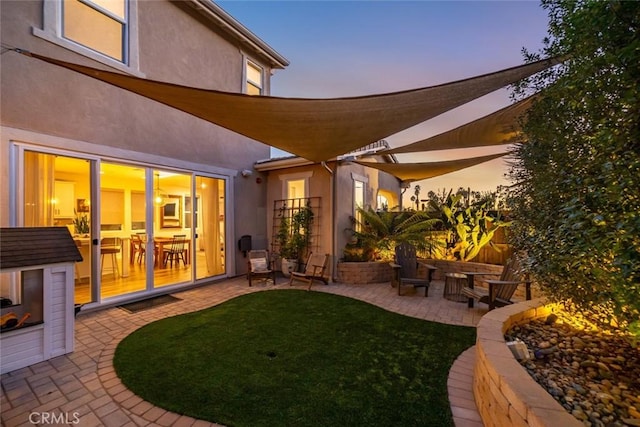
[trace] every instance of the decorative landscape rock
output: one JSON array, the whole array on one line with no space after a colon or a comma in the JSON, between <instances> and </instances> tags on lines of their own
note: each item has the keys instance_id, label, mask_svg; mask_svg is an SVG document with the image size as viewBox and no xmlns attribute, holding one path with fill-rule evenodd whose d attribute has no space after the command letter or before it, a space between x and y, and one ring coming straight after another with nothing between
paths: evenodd
<instances>
[{"instance_id":1,"label":"decorative landscape rock","mask_svg":"<svg viewBox=\"0 0 640 427\"><path fill-rule=\"evenodd\" d=\"M629 337L594 328L580 330L571 325L573 320L566 315L558 314L557 320L540 319L516 326L507 332L507 340L521 339L526 344L535 357L521 362L533 379L548 391L567 411L587 426L599 427L640 426L640 349L632 346Z\"/></svg>"}]
</instances>

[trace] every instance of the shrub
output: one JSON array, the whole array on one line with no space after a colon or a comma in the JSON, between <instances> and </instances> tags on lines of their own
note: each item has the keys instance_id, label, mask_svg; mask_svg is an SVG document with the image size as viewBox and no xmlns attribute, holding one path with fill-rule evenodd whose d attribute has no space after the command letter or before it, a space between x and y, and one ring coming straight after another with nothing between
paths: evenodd
<instances>
[{"instance_id":1,"label":"shrub","mask_svg":"<svg viewBox=\"0 0 640 427\"><path fill-rule=\"evenodd\" d=\"M638 36L640 25L640 3L623 1L596 2L562 0L542 2L550 17L550 34L540 55L524 52L528 61L541 57L571 54L563 64L522 82L515 90L515 97L526 95L533 90L541 93L523 122L523 130L528 142L517 145L510 175L514 183L510 198L514 216L518 220L514 227L514 244L528 253L528 266L549 297L557 301L567 301L576 305L585 314L628 325L637 332L640 318L640 164L640 42Z\"/></svg>"}]
</instances>

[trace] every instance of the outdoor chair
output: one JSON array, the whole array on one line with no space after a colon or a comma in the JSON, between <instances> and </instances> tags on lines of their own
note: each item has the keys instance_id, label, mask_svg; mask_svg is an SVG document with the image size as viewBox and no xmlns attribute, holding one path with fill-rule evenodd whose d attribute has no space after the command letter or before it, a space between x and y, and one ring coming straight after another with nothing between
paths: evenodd
<instances>
[{"instance_id":1,"label":"outdoor chair","mask_svg":"<svg viewBox=\"0 0 640 427\"><path fill-rule=\"evenodd\" d=\"M304 272L291 271L289 285L291 286L294 281L301 281L308 284L307 290L310 290L314 280L321 280L326 286L328 282L324 275L328 260L330 254L318 254L310 253L306 262Z\"/></svg>"},{"instance_id":2,"label":"outdoor chair","mask_svg":"<svg viewBox=\"0 0 640 427\"><path fill-rule=\"evenodd\" d=\"M276 280L276 272L273 266L273 260L271 259L267 250L250 250L248 253L248 258L247 277L250 288L252 285L252 279L257 278L271 280L275 286Z\"/></svg>"},{"instance_id":3,"label":"outdoor chair","mask_svg":"<svg viewBox=\"0 0 640 427\"><path fill-rule=\"evenodd\" d=\"M393 270L392 286L398 286L398 295L402 295L401 288L405 285L412 285L414 288L425 287L425 297L428 297L428 289L432 280L433 272L438 269L435 266L424 263L417 260L416 251L414 246L405 242L395 247L395 263L389 263ZM422 278L418 277L418 266L423 266L426 270L426 277Z\"/></svg>"},{"instance_id":4,"label":"outdoor chair","mask_svg":"<svg viewBox=\"0 0 640 427\"><path fill-rule=\"evenodd\" d=\"M185 247L186 235L174 235L171 243L168 248L163 248L163 265L165 268L168 262L172 268L173 266L173 262L175 261L178 267L181 259L186 268L185 250L186 251Z\"/></svg>"},{"instance_id":5,"label":"outdoor chair","mask_svg":"<svg viewBox=\"0 0 640 427\"><path fill-rule=\"evenodd\" d=\"M521 270L516 256L514 254L505 264L500 279L496 280L492 279L486 280L489 289L477 288L474 285L474 276L487 275L493 275L496 273L486 272L461 272L468 276L468 286L462 288L461 294L469 298L468 303L471 309L475 300L489 305L489 310L511 304L513 303L512 298L518 286L525 283L526 300L531 300L531 283L527 274L523 274Z\"/></svg>"}]
</instances>

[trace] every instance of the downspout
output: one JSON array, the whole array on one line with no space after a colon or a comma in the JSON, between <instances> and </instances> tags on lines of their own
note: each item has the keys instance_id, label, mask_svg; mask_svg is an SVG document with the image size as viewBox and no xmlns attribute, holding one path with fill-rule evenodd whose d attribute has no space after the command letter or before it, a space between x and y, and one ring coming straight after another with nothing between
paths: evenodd
<instances>
[{"instance_id":1,"label":"downspout","mask_svg":"<svg viewBox=\"0 0 640 427\"><path fill-rule=\"evenodd\" d=\"M337 249L336 226L335 219L336 221L336 200L335 202L336 194L336 180L334 175L334 171L327 165L325 161L322 161L321 164L330 174L330 192L331 214L331 240L332 254L333 254L331 262L332 263L331 274L331 281L334 282L336 281L337 262ZM338 164L336 160L336 171Z\"/></svg>"}]
</instances>

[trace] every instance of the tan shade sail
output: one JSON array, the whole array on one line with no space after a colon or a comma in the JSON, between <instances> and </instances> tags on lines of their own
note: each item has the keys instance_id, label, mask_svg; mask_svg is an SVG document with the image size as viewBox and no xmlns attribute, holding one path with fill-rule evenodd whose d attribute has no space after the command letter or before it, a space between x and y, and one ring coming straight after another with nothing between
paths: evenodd
<instances>
[{"instance_id":1,"label":"tan shade sail","mask_svg":"<svg viewBox=\"0 0 640 427\"><path fill-rule=\"evenodd\" d=\"M65 62L22 51L26 55L84 74L178 109L248 137L312 161L323 161L351 151L401 131L486 94L511 84L558 63L555 59L544 60L442 85L399 92L358 97L327 99L284 98L248 95L200 89L144 79Z\"/></svg>"},{"instance_id":2,"label":"tan shade sail","mask_svg":"<svg viewBox=\"0 0 640 427\"><path fill-rule=\"evenodd\" d=\"M380 163L364 161L354 161L354 163L373 168L386 172L398 178L403 181L410 182L431 178L453 172L473 166L504 156L510 153L500 153L485 156L463 159L459 159L446 161L414 163Z\"/></svg>"},{"instance_id":3,"label":"tan shade sail","mask_svg":"<svg viewBox=\"0 0 640 427\"><path fill-rule=\"evenodd\" d=\"M496 112L451 130L429 138L399 147L383 151L378 154L390 154L420 152L451 149L510 144L518 141L521 129L518 120L528 109L533 101L533 97L529 97Z\"/></svg>"}]
</instances>

